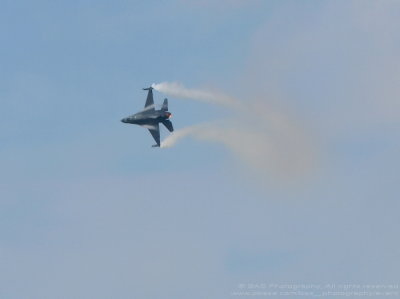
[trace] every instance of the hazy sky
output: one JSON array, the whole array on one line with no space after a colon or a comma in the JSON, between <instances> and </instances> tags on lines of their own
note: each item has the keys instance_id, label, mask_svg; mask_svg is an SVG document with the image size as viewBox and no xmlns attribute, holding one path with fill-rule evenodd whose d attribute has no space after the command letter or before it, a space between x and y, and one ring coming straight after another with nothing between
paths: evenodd
<instances>
[{"instance_id":1,"label":"hazy sky","mask_svg":"<svg viewBox=\"0 0 400 299\"><path fill-rule=\"evenodd\" d=\"M400 284L399 199L400 139L400 1L271 1L267 0L75 1L3 1L0 10L0 138L0 298L14 299L205 298L232 298L239 285L248 283L379 284ZM164 81L179 82L190 89L213 91L240 100L244 112L206 103L169 97L172 120L177 130L200 124L218 123L219 129L232 124L241 131L229 132L229 142L219 142L218 138L184 138L172 148L152 149L153 140L147 130L119 122L122 118L143 108L146 94L141 88ZM161 104L165 94L154 92L156 104Z\"/></svg>"}]
</instances>

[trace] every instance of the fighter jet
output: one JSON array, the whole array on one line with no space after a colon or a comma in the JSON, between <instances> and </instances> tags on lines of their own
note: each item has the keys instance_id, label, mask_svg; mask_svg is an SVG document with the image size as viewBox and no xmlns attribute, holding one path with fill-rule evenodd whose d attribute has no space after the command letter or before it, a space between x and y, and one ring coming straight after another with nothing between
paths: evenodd
<instances>
[{"instance_id":1,"label":"fighter jet","mask_svg":"<svg viewBox=\"0 0 400 299\"><path fill-rule=\"evenodd\" d=\"M169 119L172 115L168 110L168 100L166 97L160 110L155 110L155 107L153 97L152 87L148 88L143 88L143 90L148 90L147 98L144 109L137 113L122 119L121 122L139 125L148 129L156 142L156 144L152 147L160 147L160 133L159 124L162 123L170 132L174 131L172 123Z\"/></svg>"}]
</instances>

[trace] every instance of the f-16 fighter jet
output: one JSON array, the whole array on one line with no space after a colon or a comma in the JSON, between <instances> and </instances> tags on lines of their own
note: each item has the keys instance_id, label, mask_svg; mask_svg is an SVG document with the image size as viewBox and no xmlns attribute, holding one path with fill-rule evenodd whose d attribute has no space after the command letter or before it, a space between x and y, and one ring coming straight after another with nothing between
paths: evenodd
<instances>
[{"instance_id":1,"label":"f-16 fighter jet","mask_svg":"<svg viewBox=\"0 0 400 299\"><path fill-rule=\"evenodd\" d=\"M170 132L174 131L172 123L169 119L172 115L168 110L168 99L165 98L162 106L160 110L155 110L155 107L153 97L152 87L147 88L142 89L144 90L148 90L148 93L144 109L137 113L122 119L122 123L127 123L139 125L148 129L156 142L156 144L152 147L160 147L160 133L159 124L162 123Z\"/></svg>"}]
</instances>

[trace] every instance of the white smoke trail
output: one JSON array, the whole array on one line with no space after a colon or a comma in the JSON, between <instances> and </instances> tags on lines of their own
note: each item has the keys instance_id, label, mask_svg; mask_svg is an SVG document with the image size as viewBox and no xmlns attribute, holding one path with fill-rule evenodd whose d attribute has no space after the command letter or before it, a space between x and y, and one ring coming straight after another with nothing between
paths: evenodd
<instances>
[{"instance_id":1,"label":"white smoke trail","mask_svg":"<svg viewBox=\"0 0 400 299\"><path fill-rule=\"evenodd\" d=\"M226 106L237 112L233 119L217 122L187 127L176 131L170 135L162 142L161 147L172 147L182 139L190 136L202 141L215 142L221 144L231 151L239 160L252 169L262 173L262 177L269 175L284 177L301 175L308 171L313 166L315 159L315 152L305 131L293 117L273 109L260 102L253 102L244 104L235 98L223 94L195 89L188 89L181 84L164 82L159 84L153 84L154 88L171 96L202 101Z\"/></svg>"},{"instance_id":2,"label":"white smoke trail","mask_svg":"<svg viewBox=\"0 0 400 299\"><path fill-rule=\"evenodd\" d=\"M193 135L198 131L201 129L197 126L193 126L189 127L183 128L182 129L175 131L168 136L162 141L161 146L163 148L173 147L177 142L184 138L188 136Z\"/></svg>"},{"instance_id":3,"label":"white smoke trail","mask_svg":"<svg viewBox=\"0 0 400 299\"><path fill-rule=\"evenodd\" d=\"M233 98L229 96L219 93L205 90L195 89L189 89L184 86L180 83L176 82L163 82L157 84L153 83L152 86L154 89L158 91L176 98L197 100L222 105L228 106L232 107L240 104L240 102Z\"/></svg>"}]
</instances>

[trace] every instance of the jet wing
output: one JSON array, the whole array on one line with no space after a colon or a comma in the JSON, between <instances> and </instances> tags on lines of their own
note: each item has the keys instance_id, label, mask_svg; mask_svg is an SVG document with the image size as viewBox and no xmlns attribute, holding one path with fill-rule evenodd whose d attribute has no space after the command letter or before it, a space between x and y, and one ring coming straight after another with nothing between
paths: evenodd
<instances>
[{"instance_id":1,"label":"jet wing","mask_svg":"<svg viewBox=\"0 0 400 299\"><path fill-rule=\"evenodd\" d=\"M156 142L158 147L160 146L160 135L159 124L157 123L150 127L148 127L148 129L151 134Z\"/></svg>"},{"instance_id":2,"label":"jet wing","mask_svg":"<svg viewBox=\"0 0 400 299\"><path fill-rule=\"evenodd\" d=\"M144 90L148 90L148 93L145 105L146 110L155 110L153 96L152 88L151 87L147 89Z\"/></svg>"}]
</instances>

